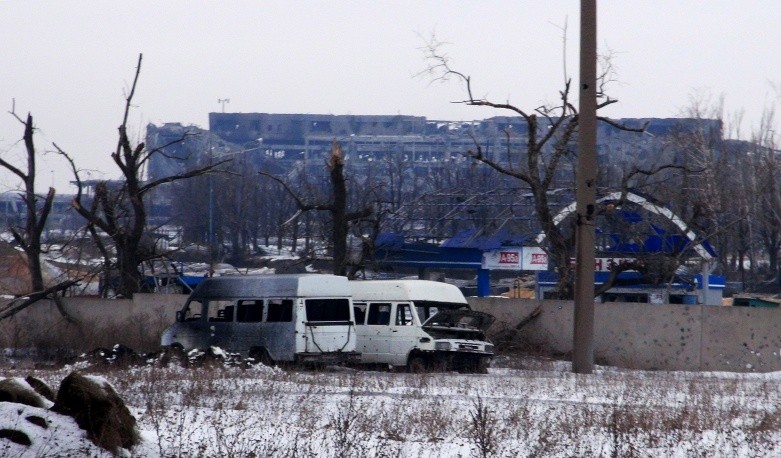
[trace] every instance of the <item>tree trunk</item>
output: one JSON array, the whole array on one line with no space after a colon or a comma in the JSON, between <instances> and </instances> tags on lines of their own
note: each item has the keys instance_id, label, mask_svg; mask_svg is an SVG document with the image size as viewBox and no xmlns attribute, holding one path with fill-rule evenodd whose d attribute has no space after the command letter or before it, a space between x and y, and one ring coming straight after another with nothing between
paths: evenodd
<instances>
[{"instance_id":1,"label":"tree trunk","mask_svg":"<svg viewBox=\"0 0 781 458\"><path fill-rule=\"evenodd\" d=\"M297 248L297 241L299 233L299 222L297 217L296 220L292 222L291 247L291 252L296 252Z\"/></svg>"},{"instance_id":2,"label":"tree trunk","mask_svg":"<svg viewBox=\"0 0 781 458\"><path fill-rule=\"evenodd\" d=\"M140 291L143 281L143 277L138 267L141 262L138 256L138 243L129 243L123 246L117 245L117 254L118 252L117 266L119 278L119 283L117 293L121 297L132 298L134 294Z\"/></svg>"},{"instance_id":3,"label":"tree trunk","mask_svg":"<svg viewBox=\"0 0 781 458\"><path fill-rule=\"evenodd\" d=\"M347 209L347 193L345 181L343 173L344 166L341 148L335 144L332 148L331 156L328 165L330 169L330 177L333 195L332 214L333 270L334 275L346 276L347 271L347 247L348 225L346 207Z\"/></svg>"}]
</instances>

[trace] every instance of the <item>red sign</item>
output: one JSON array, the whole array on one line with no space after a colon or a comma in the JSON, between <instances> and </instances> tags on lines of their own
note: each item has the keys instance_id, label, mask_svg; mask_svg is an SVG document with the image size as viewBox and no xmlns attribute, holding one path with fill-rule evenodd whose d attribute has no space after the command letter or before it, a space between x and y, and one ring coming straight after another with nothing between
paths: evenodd
<instances>
[{"instance_id":1,"label":"red sign","mask_svg":"<svg viewBox=\"0 0 781 458\"><path fill-rule=\"evenodd\" d=\"M533 253L531 259L531 264L534 265L547 265L548 261L548 257L546 253Z\"/></svg>"},{"instance_id":2,"label":"red sign","mask_svg":"<svg viewBox=\"0 0 781 458\"><path fill-rule=\"evenodd\" d=\"M519 252L515 251L500 251L500 257L499 264L520 264L520 257Z\"/></svg>"}]
</instances>

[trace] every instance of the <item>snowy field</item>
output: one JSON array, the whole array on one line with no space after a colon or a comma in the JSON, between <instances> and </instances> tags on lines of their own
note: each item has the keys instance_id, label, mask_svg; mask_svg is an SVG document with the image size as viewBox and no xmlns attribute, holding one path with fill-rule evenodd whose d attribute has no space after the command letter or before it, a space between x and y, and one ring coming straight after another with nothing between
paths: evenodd
<instances>
[{"instance_id":1,"label":"snowy field","mask_svg":"<svg viewBox=\"0 0 781 458\"><path fill-rule=\"evenodd\" d=\"M567 363L499 358L488 375L418 374L340 370L316 372L255 366L248 369L219 367L215 368L146 367L102 372L98 374L111 382L136 416L145 444L131 451L128 456L204 457L296 457L325 456L432 457L477 456L623 457L718 456L730 457L781 456L781 416L779 410L781 374L689 373L626 371L601 367L592 375L569 374ZM56 415L42 409L27 408L26 412L45 417L54 427L27 447L0 439L0 456L63 456L65 448L71 447L71 456L101 456L99 449L89 448L76 430L54 445L52 429L67 432L67 425L57 426ZM55 387L73 368L54 371L5 371L5 376L37 376ZM22 416L16 404L0 403L2 422L12 422Z\"/></svg>"}]
</instances>

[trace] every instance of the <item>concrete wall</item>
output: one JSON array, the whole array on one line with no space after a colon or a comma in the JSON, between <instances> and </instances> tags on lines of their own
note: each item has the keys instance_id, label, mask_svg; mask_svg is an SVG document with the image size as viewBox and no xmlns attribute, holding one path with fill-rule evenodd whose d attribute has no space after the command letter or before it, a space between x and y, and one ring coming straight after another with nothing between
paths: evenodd
<instances>
[{"instance_id":1,"label":"concrete wall","mask_svg":"<svg viewBox=\"0 0 781 458\"><path fill-rule=\"evenodd\" d=\"M669 370L748 371L781 371L781 309L688 305L610 304L595 304L595 358L598 363L628 368ZM158 348L160 334L165 327L174 321L176 312L185 302L187 295L139 294L132 300L108 300L93 298L65 298L66 309L80 324L71 324L65 321L53 303L41 302L0 323L0 344L4 348L71 348L84 351L121 343L139 351L151 351ZM551 353L568 354L572 350L573 302L493 298L468 298L475 309L492 313L497 319L491 331L495 333L511 328L539 306L542 314L517 332L517 337L531 344L540 346Z\"/></svg>"},{"instance_id":2,"label":"concrete wall","mask_svg":"<svg viewBox=\"0 0 781 458\"><path fill-rule=\"evenodd\" d=\"M32 347L43 349L69 348L81 351L87 351L100 347L109 347L119 343L144 352L156 350L159 346L160 335L165 327L174 322L176 310L180 309L187 297L186 295L166 294L136 294L133 300L112 300L86 297L64 298L65 309L69 315L75 319L76 323L69 323L57 309L54 303L49 301L41 301L10 318L0 322L0 344L4 348L25 348Z\"/></svg>"},{"instance_id":3,"label":"concrete wall","mask_svg":"<svg viewBox=\"0 0 781 458\"><path fill-rule=\"evenodd\" d=\"M595 305L595 359L598 363L630 368L661 370L753 371L764 372L781 370L781 310L774 309L692 305L608 303ZM568 354L572 351L573 303L569 301L549 301L494 298L468 298L474 309L491 313L497 317L492 333L513 327L537 307L541 307L541 314L517 333L517 337L531 344L542 346L553 353Z\"/></svg>"}]
</instances>

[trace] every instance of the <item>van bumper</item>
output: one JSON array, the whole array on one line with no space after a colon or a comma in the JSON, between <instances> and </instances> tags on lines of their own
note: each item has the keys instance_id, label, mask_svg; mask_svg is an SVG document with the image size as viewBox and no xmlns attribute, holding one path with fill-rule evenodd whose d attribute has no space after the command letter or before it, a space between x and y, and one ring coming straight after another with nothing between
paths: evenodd
<instances>
[{"instance_id":1,"label":"van bumper","mask_svg":"<svg viewBox=\"0 0 781 458\"><path fill-rule=\"evenodd\" d=\"M487 373L487 369L493 357L493 353L481 352L438 351L428 353L431 355L431 360L432 367L447 370L452 370L464 373Z\"/></svg>"},{"instance_id":2,"label":"van bumper","mask_svg":"<svg viewBox=\"0 0 781 458\"><path fill-rule=\"evenodd\" d=\"M359 363L361 359L361 354L358 352L304 352L296 354L296 361L300 363L314 363L337 364L346 364Z\"/></svg>"}]
</instances>

